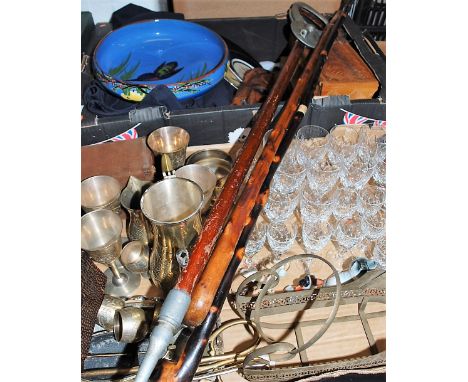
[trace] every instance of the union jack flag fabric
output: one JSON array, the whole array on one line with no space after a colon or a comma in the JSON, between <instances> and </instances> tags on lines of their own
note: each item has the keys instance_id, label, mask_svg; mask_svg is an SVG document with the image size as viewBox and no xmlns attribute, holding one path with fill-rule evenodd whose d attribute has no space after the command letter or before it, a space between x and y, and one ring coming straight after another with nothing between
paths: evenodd
<instances>
[{"instance_id":1,"label":"union jack flag fabric","mask_svg":"<svg viewBox=\"0 0 468 382\"><path fill-rule=\"evenodd\" d=\"M344 112L343 121L344 124L368 124L372 123L375 127L375 125L386 127L386 121L384 120L377 120L370 118L362 116L356 114L343 109L340 109Z\"/></svg>"},{"instance_id":2,"label":"union jack flag fabric","mask_svg":"<svg viewBox=\"0 0 468 382\"><path fill-rule=\"evenodd\" d=\"M343 119L343 123L346 124L362 124L370 120L368 118L346 111L344 116Z\"/></svg>"},{"instance_id":3,"label":"union jack flag fabric","mask_svg":"<svg viewBox=\"0 0 468 382\"><path fill-rule=\"evenodd\" d=\"M136 127L134 127L114 137L109 140L113 142L118 141L130 140L138 138L138 133L136 129Z\"/></svg>"},{"instance_id":4,"label":"union jack flag fabric","mask_svg":"<svg viewBox=\"0 0 468 382\"><path fill-rule=\"evenodd\" d=\"M377 126L386 127L386 121L384 120L374 120L374 126Z\"/></svg>"}]
</instances>

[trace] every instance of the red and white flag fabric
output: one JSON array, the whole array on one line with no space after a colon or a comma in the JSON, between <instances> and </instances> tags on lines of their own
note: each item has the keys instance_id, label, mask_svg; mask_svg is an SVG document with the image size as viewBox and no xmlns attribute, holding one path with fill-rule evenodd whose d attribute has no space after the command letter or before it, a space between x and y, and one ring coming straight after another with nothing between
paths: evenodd
<instances>
[{"instance_id":1,"label":"red and white flag fabric","mask_svg":"<svg viewBox=\"0 0 468 382\"><path fill-rule=\"evenodd\" d=\"M110 142L123 141L136 139L140 136L138 134L137 127L142 123L138 123L138 124L126 131L118 135L104 141L99 142L89 145L95 145Z\"/></svg>"},{"instance_id":2,"label":"red and white flag fabric","mask_svg":"<svg viewBox=\"0 0 468 382\"><path fill-rule=\"evenodd\" d=\"M108 140L114 142L119 141L132 140L138 138L138 133L135 125L135 127L132 128Z\"/></svg>"},{"instance_id":3,"label":"red and white flag fabric","mask_svg":"<svg viewBox=\"0 0 468 382\"><path fill-rule=\"evenodd\" d=\"M343 124L371 124L375 126L380 126L385 128L386 126L386 120L378 120L367 117L361 116L357 114L351 112L344 109L339 109L344 112L343 120Z\"/></svg>"}]
</instances>

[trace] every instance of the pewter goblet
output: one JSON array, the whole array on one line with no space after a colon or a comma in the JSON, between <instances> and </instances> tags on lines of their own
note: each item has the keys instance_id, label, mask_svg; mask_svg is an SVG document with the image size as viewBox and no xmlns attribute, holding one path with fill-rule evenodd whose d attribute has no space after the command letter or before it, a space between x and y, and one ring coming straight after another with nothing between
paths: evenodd
<instances>
[{"instance_id":1,"label":"pewter goblet","mask_svg":"<svg viewBox=\"0 0 468 382\"><path fill-rule=\"evenodd\" d=\"M124 296L130 296L133 291L139 287L141 278L139 275L126 272L123 268L116 265L116 261L120 254L122 247L121 240L122 222L119 216L112 211L103 209L90 212L81 217L81 248L87 252L94 261L108 265L110 269L106 271L107 281L105 293L115 297Z\"/></svg>"},{"instance_id":2,"label":"pewter goblet","mask_svg":"<svg viewBox=\"0 0 468 382\"><path fill-rule=\"evenodd\" d=\"M173 175L175 170L184 165L186 157L186 151L190 137L187 131L179 127L173 126L165 126L154 131L147 137L147 143L155 156L161 156L161 165L164 178L165 177Z\"/></svg>"},{"instance_id":3,"label":"pewter goblet","mask_svg":"<svg viewBox=\"0 0 468 382\"><path fill-rule=\"evenodd\" d=\"M130 343L139 342L147 335L149 327L144 310L140 308L132 307L124 307L124 308L116 312L114 318L114 336L117 342Z\"/></svg>"},{"instance_id":4,"label":"pewter goblet","mask_svg":"<svg viewBox=\"0 0 468 382\"><path fill-rule=\"evenodd\" d=\"M105 175L99 175L97 176L93 176L86 179L81 182L81 205L83 210L87 213L95 210L106 209L119 213L120 209L120 201L121 187L119 182L113 177Z\"/></svg>"}]
</instances>

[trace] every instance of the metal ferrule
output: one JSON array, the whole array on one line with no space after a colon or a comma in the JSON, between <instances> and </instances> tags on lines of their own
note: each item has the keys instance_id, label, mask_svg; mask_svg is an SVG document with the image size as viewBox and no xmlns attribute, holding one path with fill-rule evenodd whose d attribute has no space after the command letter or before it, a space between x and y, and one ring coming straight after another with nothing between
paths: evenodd
<instances>
[{"instance_id":1,"label":"metal ferrule","mask_svg":"<svg viewBox=\"0 0 468 382\"><path fill-rule=\"evenodd\" d=\"M368 271L376 268L377 264L374 260L370 260L366 258L360 257L353 261L348 271L344 271L339 273L339 277L341 284L345 284L354 280L360 277L364 273ZM336 285L336 276L332 275L326 279L323 286L327 287Z\"/></svg>"},{"instance_id":2,"label":"metal ferrule","mask_svg":"<svg viewBox=\"0 0 468 382\"><path fill-rule=\"evenodd\" d=\"M186 312L187 312L191 299L188 293L182 290L172 289L167 296L161 309L158 323L152 331L148 348L144 359L140 367L136 377L135 382L147 382L153 371L158 361L166 354L168 346L179 329Z\"/></svg>"}]
</instances>

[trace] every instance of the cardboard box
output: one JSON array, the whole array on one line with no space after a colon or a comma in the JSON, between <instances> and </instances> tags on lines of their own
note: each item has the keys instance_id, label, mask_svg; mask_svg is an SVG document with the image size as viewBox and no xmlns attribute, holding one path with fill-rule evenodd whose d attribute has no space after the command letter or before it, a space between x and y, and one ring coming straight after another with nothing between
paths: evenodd
<instances>
[{"instance_id":1,"label":"cardboard box","mask_svg":"<svg viewBox=\"0 0 468 382\"><path fill-rule=\"evenodd\" d=\"M253 1L249 0L173 0L174 11L179 12L184 14L186 19L219 18L259 17L268 16L275 16L281 14L285 14L289 8L295 1L289 0L257 0ZM342 0L301 0L308 4L321 13L334 13L339 7Z\"/></svg>"}]
</instances>

